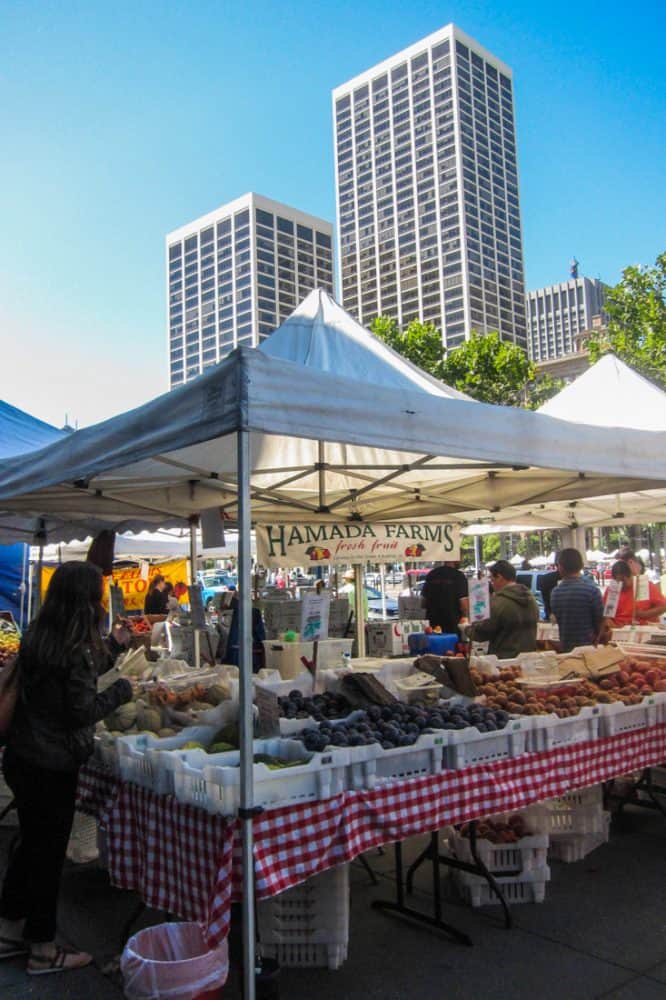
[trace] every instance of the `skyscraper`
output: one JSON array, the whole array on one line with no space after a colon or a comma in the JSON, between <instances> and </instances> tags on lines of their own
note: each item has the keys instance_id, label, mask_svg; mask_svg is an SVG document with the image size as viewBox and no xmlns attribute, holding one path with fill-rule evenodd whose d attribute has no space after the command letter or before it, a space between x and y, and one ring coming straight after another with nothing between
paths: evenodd
<instances>
[{"instance_id":1,"label":"skyscraper","mask_svg":"<svg viewBox=\"0 0 666 1000\"><path fill-rule=\"evenodd\" d=\"M169 371L171 388L196 376L241 344L255 346L275 329L314 287L333 292L332 224L250 192L168 234L166 238L167 268L167 308L170 357Z\"/></svg>"},{"instance_id":2,"label":"skyscraper","mask_svg":"<svg viewBox=\"0 0 666 1000\"><path fill-rule=\"evenodd\" d=\"M380 313L394 317L402 326L414 318L432 322L441 329L446 347L459 346L473 331L499 330L502 337L526 348L525 297L512 78L512 70L451 24L333 90L339 264L341 271L342 304L365 325Z\"/></svg>"},{"instance_id":3,"label":"skyscraper","mask_svg":"<svg viewBox=\"0 0 666 1000\"><path fill-rule=\"evenodd\" d=\"M526 304L530 357L537 362L558 358L571 353L576 349L575 338L580 334L591 329L593 316L603 316L603 306L607 286L599 280L582 277L573 277L566 281L528 292L526 296Z\"/></svg>"}]
</instances>

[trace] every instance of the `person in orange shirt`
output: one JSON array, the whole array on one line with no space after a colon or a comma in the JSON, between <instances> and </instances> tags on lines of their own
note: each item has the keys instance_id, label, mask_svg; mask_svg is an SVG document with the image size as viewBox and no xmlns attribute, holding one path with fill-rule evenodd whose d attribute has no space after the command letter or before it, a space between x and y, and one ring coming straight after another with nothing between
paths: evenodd
<instances>
[{"instance_id":1,"label":"person in orange shirt","mask_svg":"<svg viewBox=\"0 0 666 1000\"><path fill-rule=\"evenodd\" d=\"M634 624L647 624L658 621L661 614L666 613L666 602L658 585L648 582L648 599L636 601L634 595L634 577L639 576L643 568L642 563L636 556L632 555L616 562L612 567L611 574L613 579L622 581L622 589L615 615L612 619L612 623L617 627ZM604 594L604 605L608 591L607 588Z\"/></svg>"}]
</instances>

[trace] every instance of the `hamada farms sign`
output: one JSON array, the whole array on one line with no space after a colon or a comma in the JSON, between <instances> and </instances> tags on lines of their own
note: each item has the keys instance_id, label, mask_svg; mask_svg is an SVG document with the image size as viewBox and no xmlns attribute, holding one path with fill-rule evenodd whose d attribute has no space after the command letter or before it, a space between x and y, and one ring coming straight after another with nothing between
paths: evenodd
<instances>
[{"instance_id":1,"label":"hamada farms sign","mask_svg":"<svg viewBox=\"0 0 666 1000\"><path fill-rule=\"evenodd\" d=\"M450 523L418 523L412 522L377 524L351 522L340 524L319 524L297 525L286 524L256 525L257 561L267 567L315 565L321 563L401 562L405 561L426 562L458 559L460 552L460 528Z\"/></svg>"}]
</instances>

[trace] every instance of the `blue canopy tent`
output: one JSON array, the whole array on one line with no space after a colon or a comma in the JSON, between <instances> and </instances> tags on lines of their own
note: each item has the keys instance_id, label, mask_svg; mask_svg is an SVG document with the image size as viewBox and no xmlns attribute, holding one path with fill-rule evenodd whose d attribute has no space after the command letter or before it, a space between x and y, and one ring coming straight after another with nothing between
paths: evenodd
<instances>
[{"instance_id":1,"label":"blue canopy tent","mask_svg":"<svg viewBox=\"0 0 666 1000\"><path fill-rule=\"evenodd\" d=\"M16 456L45 446L63 437L66 432L60 430L1 400L0 401L0 459ZM0 546L0 610L9 610L22 626L28 615L27 603L25 599L25 584L29 566L29 546L20 542L13 544Z\"/></svg>"}]
</instances>

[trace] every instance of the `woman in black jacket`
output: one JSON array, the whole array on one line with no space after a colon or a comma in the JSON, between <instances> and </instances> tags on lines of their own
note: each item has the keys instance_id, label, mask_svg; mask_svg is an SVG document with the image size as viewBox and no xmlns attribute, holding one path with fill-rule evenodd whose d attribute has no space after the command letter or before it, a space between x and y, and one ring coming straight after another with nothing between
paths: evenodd
<instances>
[{"instance_id":1,"label":"woman in black jacket","mask_svg":"<svg viewBox=\"0 0 666 1000\"><path fill-rule=\"evenodd\" d=\"M111 667L127 636L120 626L105 644L101 636L103 579L99 569L89 562L71 562L61 565L54 573L40 614L22 640L19 653L20 692L3 757L3 772L16 800L20 829L20 844L8 867L0 899L0 958L27 953L29 974L57 972L81 967L93 961L91 955L62 948L55 943L56 909L62 869L73 820L79 766L92 754L94 724L132 697L132 684L121 678L99 695L97 691L97 676Z\"/></svg>"}]
</instances>

